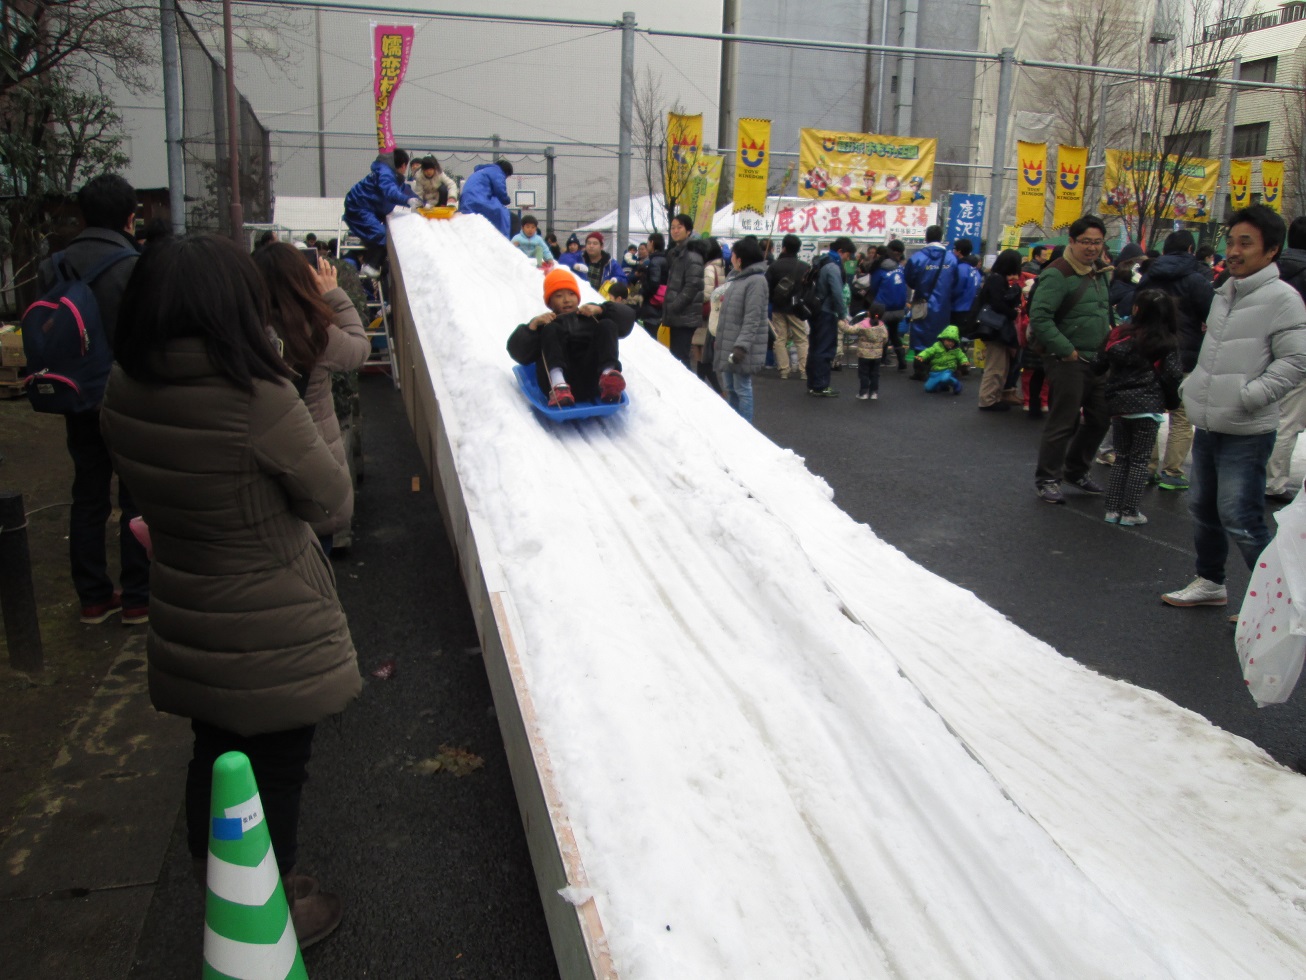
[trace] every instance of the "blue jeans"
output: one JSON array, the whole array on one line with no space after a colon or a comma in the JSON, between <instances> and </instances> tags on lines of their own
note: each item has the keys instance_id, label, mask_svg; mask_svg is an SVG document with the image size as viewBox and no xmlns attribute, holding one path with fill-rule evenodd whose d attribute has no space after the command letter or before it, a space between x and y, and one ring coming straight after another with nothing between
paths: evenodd
<instances>
[{"instance_id":1,"label":"blue jeans","mask_svg":"<svg viewBox=\"0 0 1306 980\"><path fill-rule=\"evenodd\" d=\"M747 421L752 422L754 401L753 392L753 380L751 375L736 373L729 370L724 370L718 373L718 380L721 385L728 404Z\"/></svg>"},{"instance_id":2,"label":"blue jeans","mask_svg":"<svg viewBox=\"0 0 1306 980\"><path fill-rule=\"evenodd\" d=\"M930 371L924 386L925 392L934 392L942 389L958 393L962 391L963 386L951 370Z\"/></svg>"},{"instance_id":3,"label":"blue jeans","mask_svg":"<svg viewBox=\"0 0 1306 980\"><path fill-rule=\"evenodd\" d=\"M1233 538L1250 570L1272 536L1265 519L1266 466L1275 442L1275 432L1253 435L1230 435L1194 428L1189 509L1193 519L1197 575L1215 582L1224 583L1229 535Z\"/></svg>"}]
</instances>

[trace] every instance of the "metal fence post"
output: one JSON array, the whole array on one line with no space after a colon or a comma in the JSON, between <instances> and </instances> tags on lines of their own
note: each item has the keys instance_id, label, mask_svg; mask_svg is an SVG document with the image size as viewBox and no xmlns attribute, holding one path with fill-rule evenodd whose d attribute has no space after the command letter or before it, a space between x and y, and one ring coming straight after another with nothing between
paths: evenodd
<instances>
[{"instance_id":1,"label":"metal fence post","mask_svg":"<svg viewBox=\"0 0 1306 980\"><path fill-rule=\"evenodd\" d=\"M634 70L635 12L623 12L622 25L622 45L619 119L618 202L617 239L612 249L612 255L624 255L629 244L630 230L630 206L632 153L632 129L634 90Z\"/></svg>"},{"instance_id":2,"label":"metal fence post","mask_svg":"<svg viewBox=\"0 0 1306 980\"><path fill-rule=\"evenodd\" d=\"M1008 123L1011 112L1011 105L1015 71L1015 51L1009 47L1002 50L999 61L1000 75L990 187L990 198L987 209L985 249L997 252L1001 234L1004 210L1003 199L1003 189L1007 151Z\"/></svg>"},{"instance_id":3,"label":"metal fence post","mask_svg":"<svg viewBox=\"0 0 1306 980\"><path fill-rule=\"evenodd\" d=\"M546 232L554 232L555 210L555 161L556 155L554 147L547 145L544 152L546 167Z\"/></svg>"},{"instance_id":4,"label":"metal fence post","mask_svg":"<svg viewBox=\"0 0 1306 980\"><path fill-rule=\"evenodd\" d=\"M8 649L10 667L31 673L43 669L43 652L31 573L30 555L26 530L27 522L21 493L3 490L0 494L0 600Z\"/></svg>"},{"instance_id":5,"label":"metal fence post","mask_svg":"<svg viewBox=\"0 0 1306 980\"><path fill-rule=\"evenodd\" d=\"M225 87L228 152L228 174L230 185L229 199L231 236L238 244L243 244L243 210L241 202L239 146L240 133L239 122L239 110L235 80L235 55L231 0L223 0L223 16L225 59Z\"/></svg>"},{"instance_id":6,"label":"metal fence post","mask_svg":"<svg viewBox=\"0 0 1306 980\"><path fill-rule=\"evenodd\" d=\"M1224 125L1220 160L1219 183L1215 201L1216 235L1227 215L1227 200L1230 194L1230 164L1232 157L1232 146L1237 110L1238 86L1230 86ZM1237 81L1241 68L1241 55L1235 54L1232 60L1232 78Z\"/></svg>"},{"instance_id":7,"label":"metal fence post","mask_svg":"<svg viewBox=\"0 0 1306 980\"><path fill-rule=\"evenodd\" d=\"M185 174L181 143L183 130L180 82L180 64L175 7L175 0L160 0L160 23L165 111L165 139L167 154L170 217L173 234L180 235L185 234Z\"/></svg>"}]
</instances>

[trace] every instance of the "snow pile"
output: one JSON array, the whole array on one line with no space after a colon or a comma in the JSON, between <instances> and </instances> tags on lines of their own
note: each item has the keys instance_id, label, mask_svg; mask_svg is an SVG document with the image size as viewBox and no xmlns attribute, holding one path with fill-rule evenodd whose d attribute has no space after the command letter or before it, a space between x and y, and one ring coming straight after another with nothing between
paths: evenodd
<instances>
[{"instance_id":1,"label":"snow pile","mask_svg":"<svg viewBox=\"0 0 1306 980\"><path fill-rule=\"evenodd\" d=\"M496 557L522 624L517 640L540 723L619 975L626 979L680 977L1285 977L1306 975L1306 783L1255 748L1147 691L1093 674L1018 629L973 596L918 567L834 506L828 486L750 427L639 329L621 346L632 406L620 415L562 428L537 421L515 386L504 344L513 327L542 311L540 274L480 217L433 223L413 215L390 222L413 316L431 372L441 374L459 436L454 450L467 501L494 538L477 546Z\"/></svg>"}]
</instances>

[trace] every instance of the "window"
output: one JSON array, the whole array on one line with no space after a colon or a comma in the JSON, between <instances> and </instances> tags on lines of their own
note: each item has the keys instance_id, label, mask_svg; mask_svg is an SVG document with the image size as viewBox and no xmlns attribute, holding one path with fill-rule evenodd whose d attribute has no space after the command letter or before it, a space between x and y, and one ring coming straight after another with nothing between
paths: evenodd
<instances>
[{"instance_id":1,"label":"window","mask_svg":"<svg viewBox=\"0 0 1306 980\"><path fill-rule=\"evenodd\" d=\"M890 79L890 88L889 90L891 94L896 94L898 91L898 75L893 75Z\"/></svg>"},{"instance_id":2,"label":"window","mask_svg":"<svg viewBox=\"0 0 1306 980\"><path fill-rule=\"evenodd\" d=\"M1236 158L1242 158L1254 156L1263 156L1267 151L1269 128L1269 122L1265 122L1238 126L1234 126L1231 155Z\"/></svg>"},{"instance_id":3,"label":"window","mask_svg":"<svg viewBox=\"0 0 1306 980\"><path fill-rule=\"evenodd\" d=\"M1306 18L1306 3L1288 3L1283 6L1281 10L1281 23L1285 24L1298 21Z\"/></svg>"},{"instance_id":4,"label":"window","mask_svg":"<svg viewBox=\"0 0 1306 980\"><path fill-rule=\"evenodd\" d=\"M1277 56L1243 63L1240 65L1239 79L1248 81L1272 83L1276 81Z\"/></svg>"},{"instance_id":5,"label":"window","mask_svg":"<svg viewBox=\"0 0 1306 980\"><path fill-rule=\"evenodd\" d=\"M1218 78L1218 69L1213 69L1195 73L1187 80L1171 80L1169 102L1172 105L1209 98L1214 92L1215 86L1205 80Z\"/></svg>"},{"instance_id":6,"label":"window","mask_svg":"<svg viewBox=\"0 0 1306 980\"><path fill-rule=\"evenodd\" d=\"M1205 130L1170 135L1165 138L1164 145L1164 154L1169 155L1174 155L1184 159L1199 158L1209 158L1211 135L1211 130Z\"/></svg>"}]
</instances>

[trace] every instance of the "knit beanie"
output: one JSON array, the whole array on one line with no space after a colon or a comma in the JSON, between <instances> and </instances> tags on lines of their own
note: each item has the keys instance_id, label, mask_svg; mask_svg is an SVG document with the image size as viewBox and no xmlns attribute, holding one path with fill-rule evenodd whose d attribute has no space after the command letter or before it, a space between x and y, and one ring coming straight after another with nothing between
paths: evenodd
<instances>
[{"instance_id":1,"label":"knit beanie","mask_svg":"<svg viewBox=\"0 0 1306 980\"><path fill-rule=\"evenodd\" d=\"M601 247L604 245L604 237L601 232L596 230L588 233L586 237L586 243L591 239L597 239Z\"/></svg>"},{"instance_id":2,"label":"knit beanie","mask_svg":"<svg viewBox=\"0 0 1306 980\"><path fill-rule=\"evenodd\" d=\"M580 290L577 278L571 271L562 267L555 267L544 278L544 300L547 306L553 294L561 290L568 290L574 293L579 297Z\"/></svg>"}]
</instances>

